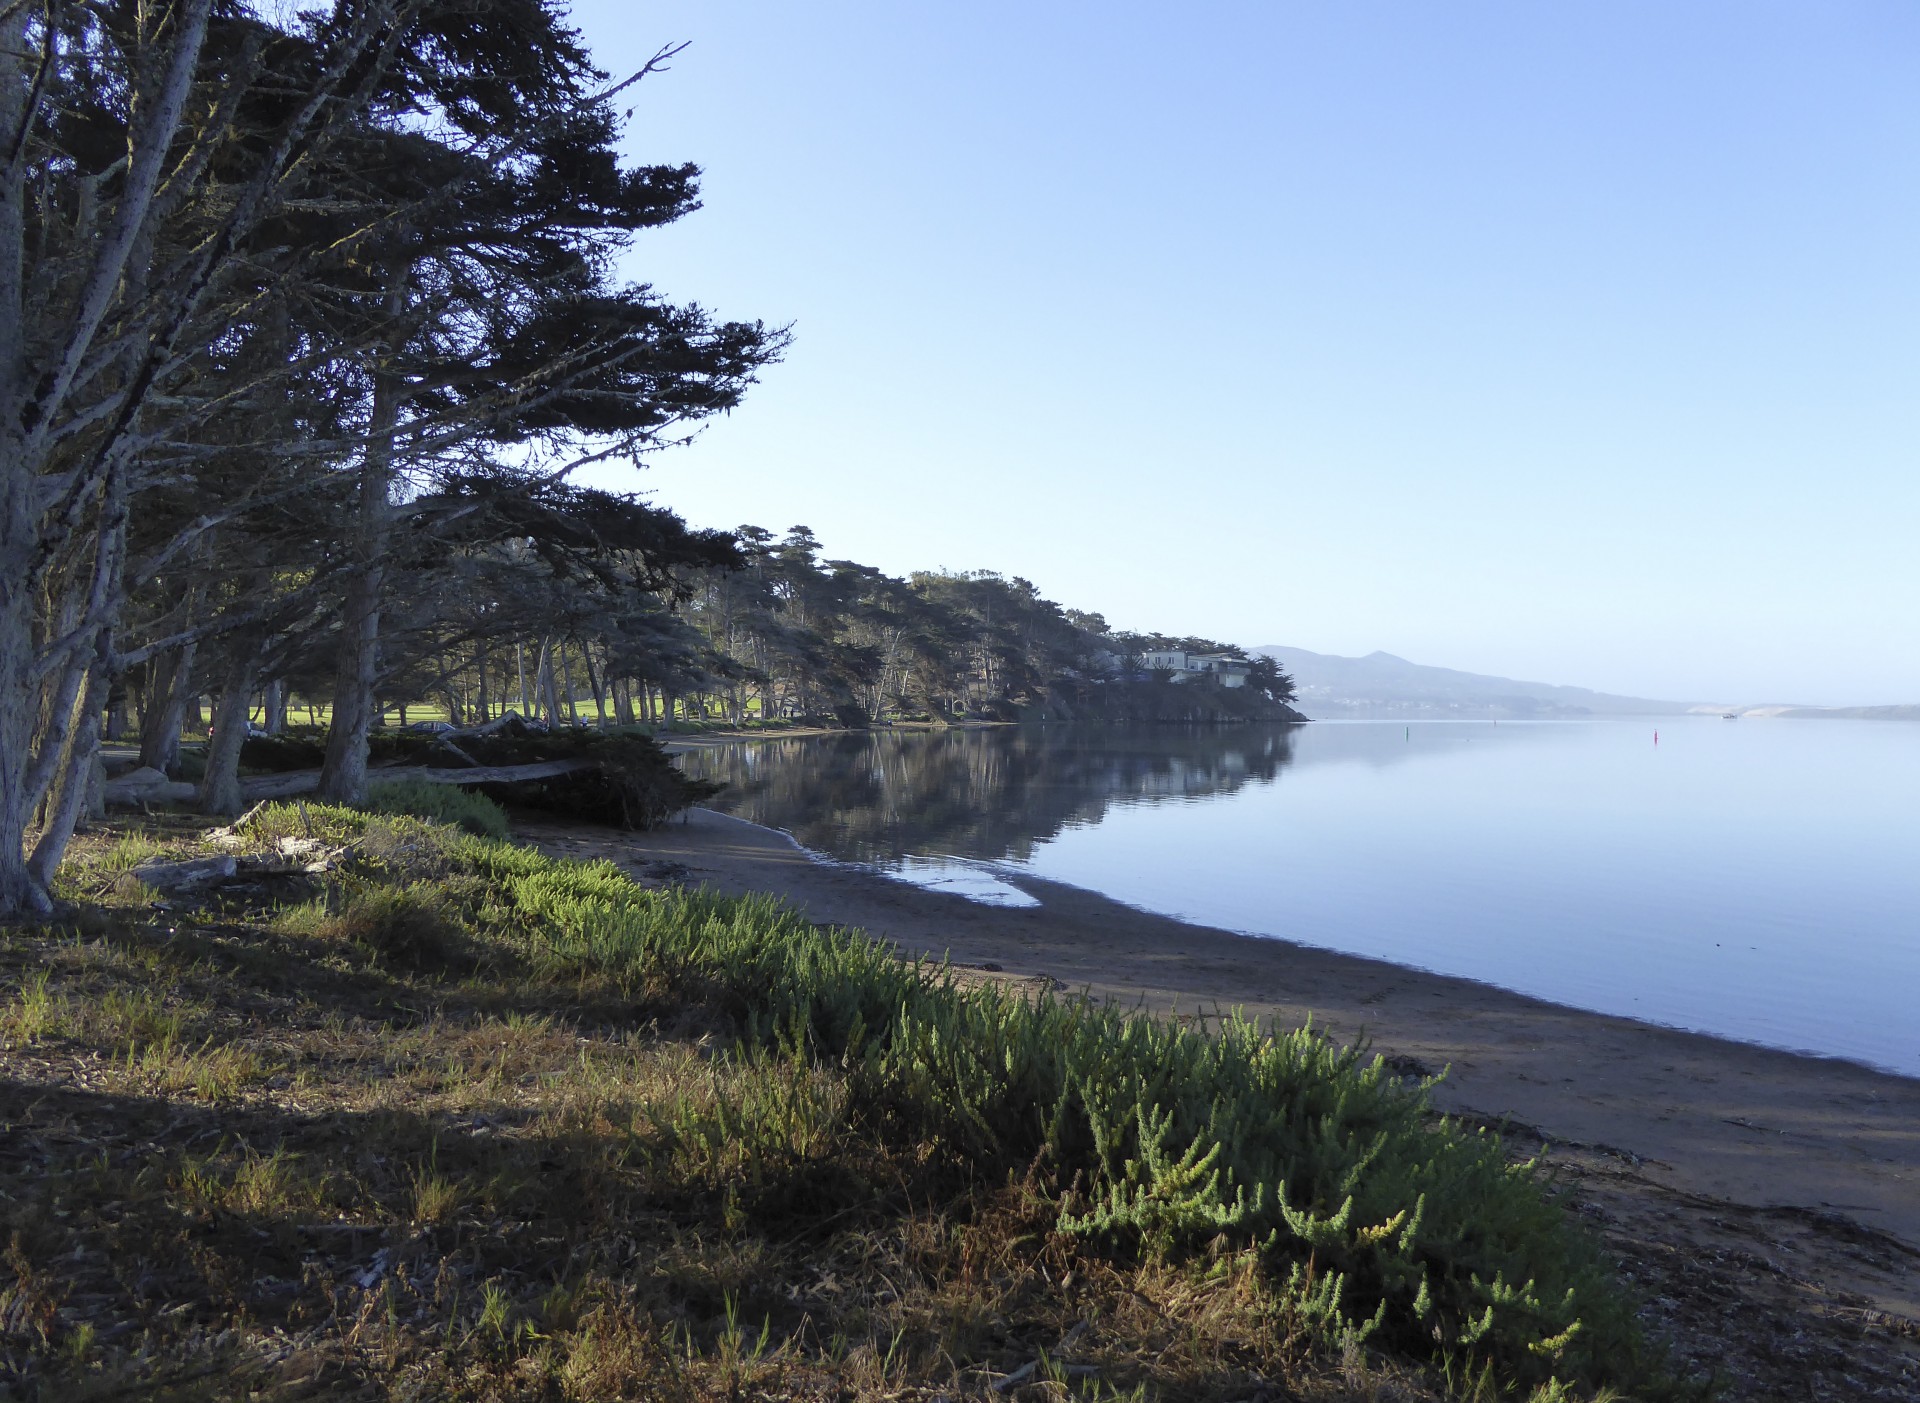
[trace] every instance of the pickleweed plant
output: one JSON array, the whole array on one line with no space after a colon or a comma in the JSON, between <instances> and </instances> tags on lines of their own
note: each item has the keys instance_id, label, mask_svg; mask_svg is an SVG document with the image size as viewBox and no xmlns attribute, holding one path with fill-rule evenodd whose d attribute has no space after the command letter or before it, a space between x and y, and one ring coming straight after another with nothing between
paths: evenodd
<instances>
[{"instance_id":1,"label":"pickleweed plant","mask_svg":"<svg viewBox=\"0 0 1920 1403\"><path fill-rule=\"evenodd\" d=\"M413 780L383 782L370 786L367 806L370 811L390 815L408 815L453 825L471 834L505 840L509 832L505 811L487 796L452 785Z\"/></svg>"},{"instance_id":2,"label":"pickleweed plant","mask_svg":"<svg viewBox=\"0 0 1920 1403\"><path fill-rule=\"evenodd\" d=\"M668 1008L699 1008L732 1032L713 1095L645 1105L637 1112L636 1133L685 1178L737 1193L819 1153L843 1118L896 1143L929 1147L960 1176L991 1183L1026 1174L1050 1199L1056 1232L1098 1251L1142 1259L1245 1260L1282 1318L1337 1350L1379 1346L1432 1361L1483 1391L1522 1397L1617 1386L1648 1399L1678 1391L1642 1338L1628 1297L1592 1239L1553 1199L1534 1164L1512 1162L1496 1136L1433 1114L1424 1085L1409 1085L1359 1048L1338 1046L1312 1029L1276 1030L1233 1015L1204 1030L1083 998L959 986L942 966L907 961L860 932L818 927L773 898L642 888L612 863L567 860L421 823L388 847L487 891L461 909L487 912L488 932L547 978L592 978ZM298 822L349 843L367 816L314 806ZM264 831L286 830L296 819L282 807L260 815ZM401 859L388 875L399 886L411 880Z\"/></svg>"}]
</instances>

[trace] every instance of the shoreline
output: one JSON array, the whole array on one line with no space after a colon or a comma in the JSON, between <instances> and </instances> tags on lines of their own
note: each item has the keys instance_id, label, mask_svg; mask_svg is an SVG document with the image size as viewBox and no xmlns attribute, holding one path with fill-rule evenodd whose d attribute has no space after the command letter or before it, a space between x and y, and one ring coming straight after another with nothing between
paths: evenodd
<instances>
[{"instance_id":1,"label":"shoreline","mask_svg":"<svg viewBox=\"0 0 1920 1403\"><path fill-rule=\"evenodd\" d=\"M1431 1093L1436 1109L1496 1127L1517 1144L1534 1142L1625 1234L1693 1237L1707 1251L1716 1232L1786 1253L1801 1282L1891 1315L1920 1335L1920 1081L1849 1062L1781 1051L1548 1003L1490 985L1147 913L1093 892L1023 875L1001 877L1039 900L1035 907L991 906L818 858L785 833L703 808L652 833L621 833L543 821L516 822L519 837L555 855L611 859L644 882L705 886L731 896L760 891L785 898L818 923L861 928L910 956L947 957L976 976L1036 983L1185 1016L1233 1008L1288 1028L1310 1023L1342 1044L1362 1039L1406 1075L1448 1072Z\"/></svg>"}]
</instances>

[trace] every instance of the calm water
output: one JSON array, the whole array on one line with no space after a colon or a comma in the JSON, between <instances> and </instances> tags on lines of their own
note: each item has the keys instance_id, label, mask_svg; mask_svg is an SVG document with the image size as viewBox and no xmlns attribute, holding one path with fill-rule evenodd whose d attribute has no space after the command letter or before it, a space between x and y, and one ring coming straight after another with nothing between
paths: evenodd
<instances>
[{"instance_id":1,"label":"calm water","mask_svg":"<svg viewBox=\"0 0 1920 1403\"><path fill-rule=\"evenodd\" d=\"M1476 723L1329 722L1252 730L1033 728L747 742L686 757L687 768L730 784L715 806L788 832L816 852L988 900L1018 901L1021 873L1086 887L1150 911L1477 979L1572 1005L1920 1074L1920 724L1675 718L1652 722Z\"/></svg>"}]
</instances>

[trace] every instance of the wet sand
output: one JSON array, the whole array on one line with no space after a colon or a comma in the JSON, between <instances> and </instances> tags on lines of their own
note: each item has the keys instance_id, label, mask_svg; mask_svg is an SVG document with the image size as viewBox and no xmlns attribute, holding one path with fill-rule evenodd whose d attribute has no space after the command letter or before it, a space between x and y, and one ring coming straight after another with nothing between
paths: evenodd
<instances>
[{"instance_id":1,"label":"wet sand","mask_svg":"<svg viewBox=\"0 0 1920 1403\"><path fill-rule=\"evenodd\" d=\"M1039 979L1179 1015L1233 1007L1291 1028L1307 1021L1343 1042L1363 1037L1398 1068L1448 1073L1432 1095L1441 1109L1502 1125L1518 1142L1545 1141L1619 1241L1652 1234L1670 1248L1711 1252L1722 1236L1743 1259L1759 1254L1771 1272L1864 1312L1892 1312L1897 1334L1920 1317L1920 1082L1832 1060L1789 1054L1558 1006L1481 984L1269 939L1196 926L1134 909L1089 891L1023 877L1010 879L1041 902L1036 907L992 907L814 858L782 833L703 809L658 832L636 835L542 823L523 824L521 836L556 854L613 858L644 880L781 894L819 923L860 927L913 955L931 955L1014 979Z\"/></svg>"}]
</instances>

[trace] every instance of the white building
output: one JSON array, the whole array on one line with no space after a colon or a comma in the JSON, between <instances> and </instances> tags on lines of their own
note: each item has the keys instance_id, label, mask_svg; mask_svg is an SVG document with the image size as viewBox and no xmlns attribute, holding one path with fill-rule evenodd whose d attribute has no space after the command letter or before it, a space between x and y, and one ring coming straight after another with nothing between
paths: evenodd
<instances>
[{"instance_id":1,"label":"white building","mask_svg":"<svg viewBox=\"0 0 1920 1403\"><path fill-rule=\"evenodd\" d=\"M1206 679L1225 687L1243 687L1253 667L1250 661L1221 654L1190 654L1182 651L1158 650L1142 654L1142 666L1149 672L1171 671L1175 683Z\"/></svg>"}]
</instances>

